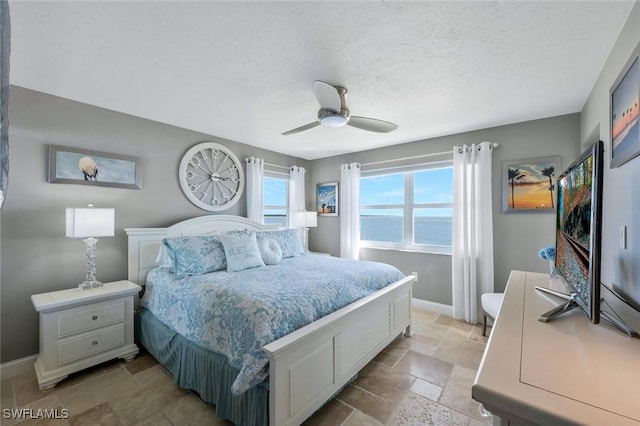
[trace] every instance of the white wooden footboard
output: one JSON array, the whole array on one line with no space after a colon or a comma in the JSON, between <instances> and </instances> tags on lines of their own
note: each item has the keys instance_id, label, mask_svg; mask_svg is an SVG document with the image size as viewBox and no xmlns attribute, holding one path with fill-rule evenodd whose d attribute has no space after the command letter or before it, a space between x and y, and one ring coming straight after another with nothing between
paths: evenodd
<instances>
[{"instance_id":1,"label":"white wooden footboard","mask_svg":"<svg viewBox=\"0 0 640 426\"><path fill-rule=\"evenodd\" d=\"M300 424L335 394L360 370L404 330L410 335L412 286L415 277L409 276L389 286L267 345L263 349L270 357L270 426L296 425Z\"/></svg>"}]
</instances>

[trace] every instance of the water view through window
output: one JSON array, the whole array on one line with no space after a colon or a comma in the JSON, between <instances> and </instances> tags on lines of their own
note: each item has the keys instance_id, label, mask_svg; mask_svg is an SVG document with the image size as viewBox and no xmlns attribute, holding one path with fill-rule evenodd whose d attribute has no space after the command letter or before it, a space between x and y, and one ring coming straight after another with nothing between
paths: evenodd
<instances>
[{"instance_id":1,"label":"water view through window","mask_svg":"<svg viewBox=\"0 0 640 426\"><path fill-rule=\"evenodd\" d=\"M403 243L403 211L395 209L372 209L370 210L361 210L361 240L399 243Z\"/></svg>"},{"instance_id":2,"label":"water view through window","mask_svg":"<svg viewBox=\"0 0 640 426\"><path fill-rule=\"evenodd\" d=\"M263 197L264 211L263 216L265 224L277 224L283 227L287 226L288 192L288 180L264 176L263 179Z\"/></svg>"},{"instance_id":3,"label":"water view through window","mask_svg":"<svg viewBox=\"0 0 640 426\"><path fill-rule=\"evenodd\" d=\"M366 176L361 179L361 241L388 243L410 247L429 246L452 247L452 186L453 175L451 166L418 171L372 176Z\"/></svg>"}]
</instances>

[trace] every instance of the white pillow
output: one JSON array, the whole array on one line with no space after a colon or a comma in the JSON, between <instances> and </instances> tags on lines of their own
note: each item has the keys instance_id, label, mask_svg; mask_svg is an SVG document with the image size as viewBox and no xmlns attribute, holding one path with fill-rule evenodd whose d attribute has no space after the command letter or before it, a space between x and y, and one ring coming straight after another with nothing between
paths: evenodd
<instances>
[{"instance_id":1,"label":"white pillow","mask_svg":"<svg viewBox=\"0 0 640 426\"><path fill-rule=\"evenodd\" d=\"M171 252L165 244L161 242L159 251L157 256L155 262L158 266L158 267L162 267L172 269L174 265L174 260Z\"/></svg>"},{"instance_id":2,"label":"white pillow","mask_svg":"<svg viewBox=\"0 0 640 426\"><path fill-rule=\"evenodd\" d=\"M279 263L282 259L282 250L278 243L273 239L266 237L257 237L257 242L258 246L263 262L267 265L274 265Z\"/></svg>"},{"instance_id":3,"label":"white pillow","mask_svg":"<svg viewBox=\"0 0 640 426\"><path fill-rule=\"evenodd\" d=\"M226 257L228 273L261 266L265 266L258 248L255 232L237 231L234 231L218 237L222 243Z\"/></svg>"}]
</instances>

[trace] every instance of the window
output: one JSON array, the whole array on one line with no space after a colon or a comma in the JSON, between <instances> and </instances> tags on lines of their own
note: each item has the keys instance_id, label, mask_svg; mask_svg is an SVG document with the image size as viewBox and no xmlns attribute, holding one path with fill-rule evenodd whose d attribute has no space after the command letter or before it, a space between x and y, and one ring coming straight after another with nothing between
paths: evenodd
<instances>
[{"instance_id":1,"label":"window","mask_svg":"<svg viewBox=\"0 0 640 426\"><path fill-rule=\"evenodd\" d=\"M404 226L404 203L405 195L403 174L393 174L361 178L360 185L360 199L361 241L373 241L402 244L404 240L403 232Z\"/></svg>"},{"instance_id":2,"label":"window","mask_svg":"<svg viewBox=\"0 0 640 426\"><path fill-rule=\"evenodd\" d=\"M288 186L289 182L288 177L279 177L267 176L263 176L263 196L264 210L263 223L270 224L276 223L283 227L287 227L288 195Z\"/></svg>"},{"instance_id":3,"label":"window","mask_svg":"<svg viewBox=\"0 0 640 426\"><path fill-rule=\"evenodd\" d=\"M360 189L361 246L366 247L400 249L440 253L450 253L452 241L452 203L453 173L451 162L441 162L428 165L424 165L399 172L363 172Z\"/></svg>"}]
</instances>

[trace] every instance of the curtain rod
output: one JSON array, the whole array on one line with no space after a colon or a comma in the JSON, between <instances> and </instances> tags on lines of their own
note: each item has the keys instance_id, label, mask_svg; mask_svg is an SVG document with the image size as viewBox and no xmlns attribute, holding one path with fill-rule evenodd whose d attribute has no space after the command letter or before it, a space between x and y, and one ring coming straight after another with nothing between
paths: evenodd
<instances>
[{"instance_id":1,"label":"curtain rod","mask_svg":"<svg viewBox=\"0 0 640 426\"><path fill-rule=\"evenodd\" d=\"M392 159L366 163L362 163L361 166L367 166L386 163L390 162L403 161L414 159L427 157L436 156L447 154L452 154L453 150L435 153L425 154L413 156L409 156L400 158ZM499 143L495 142L491 144L491 148L495 148L499 147Z\"/></svg>"},{"instance_id":2,"label":"curtain rod","mask_svg":"<svg viewBox=\"0 0 640 426\"><path fill-rule=\"evenodd\" d=\"M265 166L269 166L289 170L291 166L283 166L270 163L265 162L264 164Z\"/></svg>"},{"instance_id":3,"label":"curtain rod","mask_svg":"<svg viewBox=\"0 0 640 426\"><path fill-rule=\"evenodd\" d=\"M497 148L499 147L499 143L495 142L494 143L490 143L490 148L493 149ZM458 147L458 152L461 153L462 153L462 147ZM480 150L480 145L478 145L478 150ZM465 144L464 147L467 147Z\"/></svg>"},{"instance_id":4,"label":"curtain rod","mask_svg":"<svg viewBox=\"0 0 640 426\"><path fill-rule=\"evenodd\" d=\"M289 168L294 166L283 166L275 164L264 162L262 163L266 166L267 166L289 170L291 169ZM260 158L256 157L247 157L246 159L245 157L245 162L249 163L250 162L254 160L252 159L260 160Z\"/></svg>"}]
</instances>

